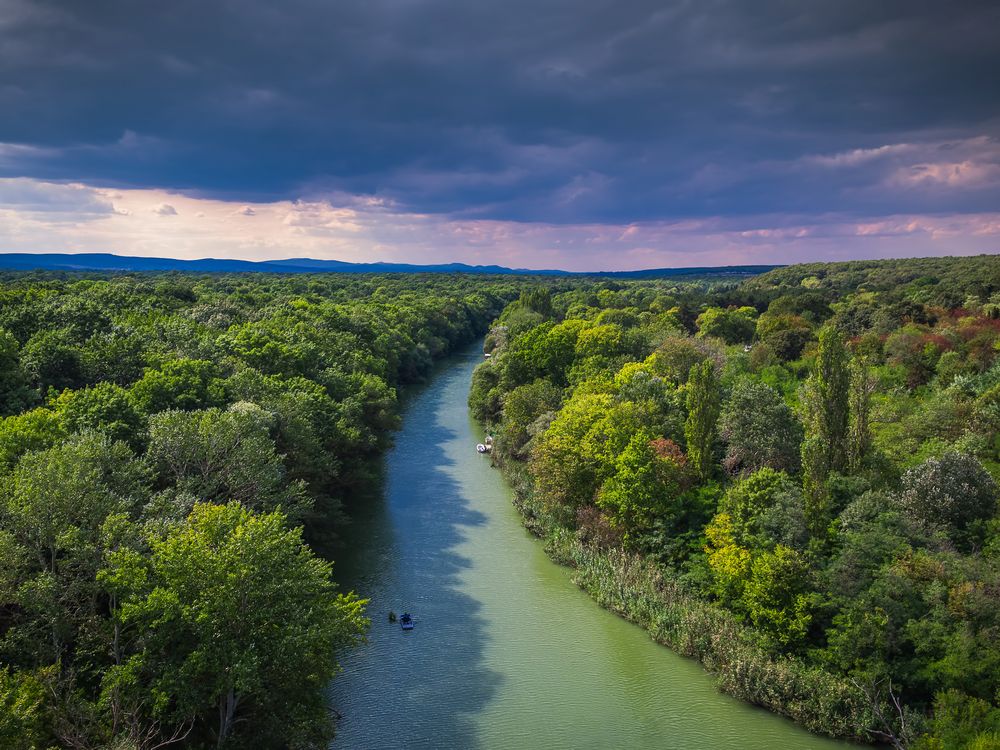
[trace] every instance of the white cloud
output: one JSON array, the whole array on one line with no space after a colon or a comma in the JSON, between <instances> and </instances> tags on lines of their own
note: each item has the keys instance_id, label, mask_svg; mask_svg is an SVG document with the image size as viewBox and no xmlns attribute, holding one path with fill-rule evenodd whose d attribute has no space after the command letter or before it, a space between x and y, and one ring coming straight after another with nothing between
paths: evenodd
<instances>
[{"instance_id":1,"label":"white cloud","mask_svg":"<svg viewBox=\"0 0 1000 750\"><path fill-rule=\"evenodd\" d=\"M0 206L21 213L55 220L57 216L61 220L73 219L82 221L102 217L114 211L113 203L100 191L77 183L64 184L39 181L28 178L0 178Z\"/></svg>"},{"instance_id":2,"label":"white cloud","mask_svg":"<svg viewBox=\"0 0 1000 750\"><path fill-rule=\"evenodd\" d=\"M918 188L971 189L1000 184L1000 142L988 135L959 140L889 144L874 148L852 150L830 155L816 155L805 157L799 162L831 169L854 169L869 167L881 170L882 179L878 182L883 186L907 189Z\"/></svg>"},{"instance_id":3,"label":"white cloud","mask_svg":"<svg viewBox=\"0 0 1000 750\"><path fill-rule=\"evenodd\" d=\"M804 162L832 168L851 167L860 166L889 157L903 155L919 151L918 147L908 143L898 143L869 148L854 149L829 155L811 155L803 158Z\"/></svg>"}]
</instances>

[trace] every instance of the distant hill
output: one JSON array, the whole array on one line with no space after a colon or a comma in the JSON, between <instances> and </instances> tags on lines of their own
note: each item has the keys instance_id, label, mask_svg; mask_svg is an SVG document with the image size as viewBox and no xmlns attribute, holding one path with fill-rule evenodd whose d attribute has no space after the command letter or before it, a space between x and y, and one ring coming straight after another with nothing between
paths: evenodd
<instances>
[{"instance_id":1,"label":"distant hill","mask_svg":"<svg viewBox=\"0 0 1000 750\"><path fill-rule=\"evenodd\" d=\"M189 260L124 256L102 253L84 254L47 253L43 254L11 253L0 255L0 268L15 270L56 270L76 272L99 271L151 272L160 271L176 271L201 273L238 272L301 273L333 272L350 273L451 273L564 276L575 275L608 276L622 278L652 278L678 276L754 276L782 267L775 265L755 265L577 273L553 269L538 270L509 268L496 265L481 266L458 263L423 265L396 263L354 263L342 261L299 258L256 262L252 261L227 259L208 259Z\"/></svg>"}]
</instances>

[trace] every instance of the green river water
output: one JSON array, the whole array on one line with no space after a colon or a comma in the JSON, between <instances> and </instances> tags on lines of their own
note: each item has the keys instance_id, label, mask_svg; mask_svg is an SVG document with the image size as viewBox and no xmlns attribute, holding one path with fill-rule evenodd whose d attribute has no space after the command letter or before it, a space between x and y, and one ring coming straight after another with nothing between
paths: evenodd
<instances>
[{"instance_id":1,"label":"green river water","mask_svg":"<svg viewBox=\"0 0 1000 750\"><path fill-rule=\"evenodd\" d=\"M478 347L444 362L428 384L406 396L402 427L384 461L383 493L352 510L353 519L334 570L341 585L371 598L369 642L342 657L344 669L331 687L332 704L342 715L333 749L431 748L443 750L647 748L776 750L780 748L845 748L850 746L813 736L788 721L719 693L702 666L652 642L643 630L603 610L571 582L571 571L549 561L538 541L523 529L502 476L474 449L482 434L470 418L466 402L472 371L482 358ZM417 627L408 634L388 621L388 611L413 613Z\"/></svg>"}]
</instances>

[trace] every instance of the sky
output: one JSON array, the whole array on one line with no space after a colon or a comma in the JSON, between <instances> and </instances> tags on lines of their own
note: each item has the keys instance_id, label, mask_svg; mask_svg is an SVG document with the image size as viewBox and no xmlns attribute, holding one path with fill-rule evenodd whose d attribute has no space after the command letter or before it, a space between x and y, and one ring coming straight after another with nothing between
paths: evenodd
<instances>
[{"instance_id":1,"label":"sky","mask_svg":"<svg viewBox=\"0 0 1000 750\"><path fill-rule=\"evenodd\" d=\"M0 252L111 252L128 255L259 259L307 257L360 261L494 263L516 267L605 270L1000 252L1000 3L968 0L658 0L187 0L139 4L115 0L0 0Z\"/></svg>"}]
</instances>

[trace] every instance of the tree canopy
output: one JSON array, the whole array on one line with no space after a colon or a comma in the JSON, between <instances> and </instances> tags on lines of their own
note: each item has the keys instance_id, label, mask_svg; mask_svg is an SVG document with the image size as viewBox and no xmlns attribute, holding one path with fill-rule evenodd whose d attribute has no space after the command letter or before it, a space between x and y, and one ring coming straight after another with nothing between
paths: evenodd
<instances>
[{"instance_id":1,"label":"tree canopy","mask_svg":"<svg viewBox=\"0 0 1000 750\"><path fill-rule=\"evenodd\" d=\"M519 437L498 447L497 462L517 480L518 504L561 559L570 559L594 596L722 672L726 689L803 720L819 731L925 749L994 747L1000 678L997 478L1000 474L1000 268L995 256L794 265L737 283L584 281L551 295L551 306L536 303L515 329L503 314L492 334L491 359L477 370L470 401L476 416ZM544 344L560 328L574 338L550 357ZM753 646L734 657L726 644L744 637ZM824 684L808 709L801 689Z\"/></svg>"}]
</instances>

